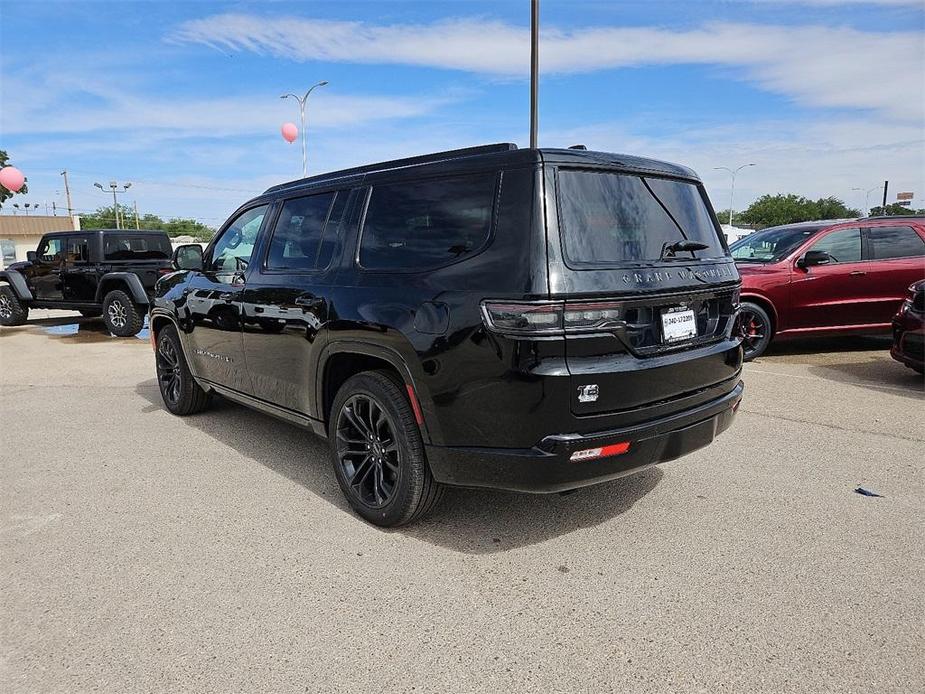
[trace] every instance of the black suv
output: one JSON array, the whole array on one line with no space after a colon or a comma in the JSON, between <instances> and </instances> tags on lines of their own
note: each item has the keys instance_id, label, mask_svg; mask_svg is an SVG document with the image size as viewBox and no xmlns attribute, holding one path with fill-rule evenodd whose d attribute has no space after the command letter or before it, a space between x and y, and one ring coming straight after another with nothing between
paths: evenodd
<instances>
[{"instance_id":1,"label":"black suv","mask_svg":"<svg viewBox=\"0 0 925 694\"><path fill-rule=\"evenodd\" d=\"M159 280L151 312L157 376L166 407L175 414L186 415L205 408L210 391L306 427L329 439L335 475L352 507L367 520L386 527L411 521L435 505L445 484L553 493L611 479L701 448L729 426L742 396L740 339L734 331L740 280L701 182L688 168L634 157L570 149L519 150L513 145L489 145L355 168L277 186L239 208L206 249L184 245L175 251L176 272Z\"/></svg>"},{"instance_id":2,"label":"black suv","mask_svg":"<svg viewBox=\"0 0 925 694\"><path fill-rule=\"evenodd\" d=\"M88 230L49 233L43 236L36 251L27 253L27 261L12 264L0 273L0 325L19 325L27 322L29 307L75 310L86 316L102 316L108 329L117 336L133 336L141 330L155 282L161 276L172 271L172 247L168 236L164 231Z\"/></svg>"}]
</instances>

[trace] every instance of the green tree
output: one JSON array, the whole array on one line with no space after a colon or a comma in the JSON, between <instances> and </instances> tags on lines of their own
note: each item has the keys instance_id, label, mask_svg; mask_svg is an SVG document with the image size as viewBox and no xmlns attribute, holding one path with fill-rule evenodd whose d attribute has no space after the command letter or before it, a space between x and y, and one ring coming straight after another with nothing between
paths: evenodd
<instances>
[{"instance_id":1,"label":"green tree","mask_svg":"<svg viewBox=\"0 0 925 694\"><path fill-rule=\"evenodd\" d=\"M214 229L195 220L179 218L166 220L152 213L146 213L138 218L138 228L148 230L162 230L172 237L187 235L201 241L209 241L214 234ZM99 208L93 213L81 215L81 229L110 229L116 227L116 220L113 206ZM129 229L135 229L135 214L133 208L120 204L118 208L122 227Z\"/></svg>"},{"instance_id":2,"label":"green tree","mask_svg":"<svg viewBox=\"0 0 925 694\"><path fill-rule=\"evenodd\" d=\"M0 184L0 207L2 207L2 203L15 194L23 194L28 192L28 187L25 183L22 188L16 193L9 190ZM10 165L8 154L5 150L0 150L0 168Z\"/></svg>"},{"instance_id":3,"label":"green tree","mask_svg":"<svg viewBox=\"0 0 925 694\"><path fill-rule=\"evenodd\" d=\"M860 210L849 208L840 200L834 197L821 198L815 201L795 194L778 194L776 195L762 195L737 217L740 221L763 227L807 221L856 217L860 216Z\"/></svg>"},{"instance_id":4,"label":"green tree","mask_svg":"<svg viewBox=\"0 0 925 694\"><path fill-rule=\"evenodd\" d=\"M870 216L885 216L883 215L898 216L925 215L925 209L914 209L900 205L897 203L887 204L886 208L879 206L870 209Z\"/></svg>"}]
</instances>

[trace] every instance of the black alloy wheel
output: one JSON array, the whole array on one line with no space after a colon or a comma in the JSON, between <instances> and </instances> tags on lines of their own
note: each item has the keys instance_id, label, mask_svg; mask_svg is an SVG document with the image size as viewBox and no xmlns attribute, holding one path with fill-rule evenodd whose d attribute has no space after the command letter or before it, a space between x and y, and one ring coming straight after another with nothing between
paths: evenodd
<instances>
[{"instance_id":1,"label":"black alloy wheel","mask_svg":"<svg viewBox=\"0 0 925 694\"><path fill-rule=\"evenodd\" d=\"M176 329L172 324L163 328L156 338L156 372L159 389L165 405L171 413L182 416L193 414L206 408L209 401L209 394L200 387L191 374L180 344Z\"/></svg>"},{"instance_id":2,"label":"black alloy wheel","mask_svg":"<svg viewBox=\"0 0 925 694\"><path fill-rule=\"evenodd\" d=\"M771 340L771 321L766 311L761 307L755 304L743 302L740 308L738 323L739 329L739 335L742 339L743 357L746 362L752 360L763 354Z\"/></svg>"},{"instance_id":3,"label":"black alloy wheel","mask_svg":"<svg viewBox=\"0 0 925 694\"><path fill-rule=\"evenodd\" d=\"M388 371L367 371L352 376L340 387L334 399L328 424L331 455L336 478L347 500L356 513L369 522L382 527L394 527L414 521L430 511L443 496L443 486L434 480L427 461L421 432L404 384L395 373Z\"/></svg>"},{"instance_id":4,"label":"black alloy wheel","mask_svg":"<svg viewBox=\"0 0 925 694\"><path fill-rule=\"evenodd\" d=\"M393 498L401 474L400 453L394 432L395 428L384 408L371 395L359 394L350 397L339 412L336 433L336 449L343 476L361 502L370 508L382 508Z\"/></svg>"}]
</instances>

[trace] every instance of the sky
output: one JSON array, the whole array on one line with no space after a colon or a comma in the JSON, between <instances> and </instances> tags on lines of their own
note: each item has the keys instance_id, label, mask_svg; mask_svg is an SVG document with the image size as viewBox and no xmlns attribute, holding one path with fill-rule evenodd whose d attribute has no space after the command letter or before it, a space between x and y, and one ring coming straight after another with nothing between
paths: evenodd
<instances>
[{"instance_id":1,"label":"sky","mask_svg":"<svg viewBox=\"0 0 925 694\"><path fill-rule=\"evenodd\" d=\"M28 2L0 0L0 146L28 178L30 192L18 201L65 207L62 170L68 169L74 209L88 212L112 201L92 184L132 183L122 201L163 217L191 217L216 227L242 203L274 184L301 177L301 147L282 140L280 125L300 121L296 102L278 97L327 80L309 99L307 137L309 175L391 158L493 142L529 143L529 0L229 2ZM877 188L888 178L890 195L911 190L918 208L925 205L925 0L701 0L695 1L541 0L539 145L555 148L582 143L590 149L646 156L685 164L698 171L717 210L730 205L730 169L751 162L736 178L735 207L740 210L761 194L794 193L813 198L834 195L859 208L880 198Z\"/></svg>"}]
</instances>

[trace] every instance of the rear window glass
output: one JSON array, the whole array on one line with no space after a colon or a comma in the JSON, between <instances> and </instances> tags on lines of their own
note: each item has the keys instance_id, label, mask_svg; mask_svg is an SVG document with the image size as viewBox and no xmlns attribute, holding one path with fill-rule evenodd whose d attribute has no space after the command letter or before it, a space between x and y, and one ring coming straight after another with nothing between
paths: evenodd
<instances>
[{"instance_id":1,"label":"rear window glass","mask_svg":"<svg viewBox=\"0 0 925 694\"><path fill-rule=\"evenodd\" d=\"M155 236L105 236L104 241L104 259L109 261L116 260L166 260L172 257L172 247L167 237Z\"/></svg>"},{"instance_id":2,"label":"rear window glass","mask_svg":"<svg viewBox=\"0 0 925 694\"><path fill-rule=\"evenodd\" d=\"M346 192L320 194L289 200L284 203L271 240L267 265L267 269L311 270L324 269L330 264L340 216L343 212L344 204L348 196Z\"/></svg>"},{"instance_id":3,"label":"rear window glass","mask_svg":"<svg viewBox=\"0 0 925 694\"><path fill-rule=\"evenodd\" d=\"M918 235L913 228L906 226L891 226L889 227L871 227L868 231L873 259L882 259L920 256L925 255L925 242Z\"/></svg>"},{"instance_id":4,"label":"rear window glass","mask_svg":"<svg viewBox=\"0 0 925 694\"><path fill-rule=\"evenodd\" d=\"M665 245L687 240L705 244L707 248L693 252L697 258L721 257L725 254L704 199L697 185L680 181L606 172L560 170L558 175L559 189L559 208L562 239L567 260L574 264L611 265L627 262L660 260ZM677 258L690 258L690 252L678 252Z\"/></svg>"},{"instance_id":5,"label":"rear window glass","mask_svg":"<svg viewBox=\"0 0 925 694\"><path fill-rule=\"evenodd\" d=\"M366 214L359 254L360 265L368 269L419 269L432 268L447 264L481 250L490 234L496 177L493 172L447 178L412 181L373 187Z\"/></svg>"}]
</instances>

